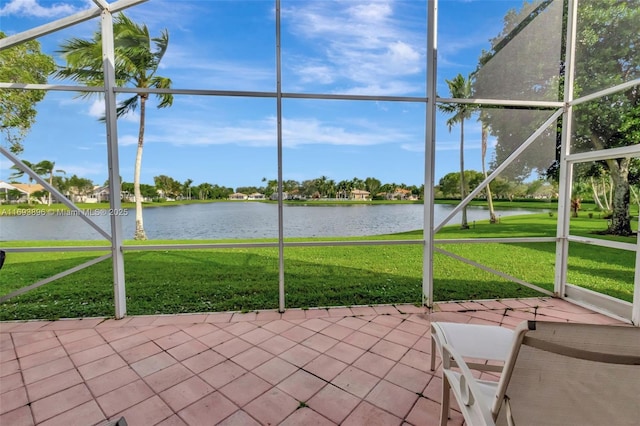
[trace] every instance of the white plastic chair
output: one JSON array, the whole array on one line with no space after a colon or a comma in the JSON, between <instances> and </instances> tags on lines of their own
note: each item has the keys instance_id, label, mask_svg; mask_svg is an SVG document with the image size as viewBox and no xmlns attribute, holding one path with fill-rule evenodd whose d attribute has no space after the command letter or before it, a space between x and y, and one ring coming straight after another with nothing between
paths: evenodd
<instances>
[{"instance_id":1,"label":"white plastic chair","mask_svg":"<svg viewBox=\"0 0 640 426\"><path fill-rule=\"evenodd\" d=\"M452 345L443 344L443 380L448 382L468 426L503 425L527 426L558 425L596 425L637 426L640 422L640 328L623 326L577 324L527 321L518 326L499 383L475 379L464 360Z\"/></svg>"},{"instance_id":2,"label":"white plastic chair","mask_svg":"<svg viewBox=\"0 0 640 426\"><path fill-rule=\"evenodd\" d=\"M499 326L444 322L431 322L431 370L435 370L436 353L444 360L442 349L445 344L453 348L465 361L467 367L475 370L500 372L509 353L514 335L512 330ZM441 426L446 426L449 412L450 391L447 381L443 379L441 402ZM455 361L449 359L450 363Z\"/></svg>"}]
</instances>

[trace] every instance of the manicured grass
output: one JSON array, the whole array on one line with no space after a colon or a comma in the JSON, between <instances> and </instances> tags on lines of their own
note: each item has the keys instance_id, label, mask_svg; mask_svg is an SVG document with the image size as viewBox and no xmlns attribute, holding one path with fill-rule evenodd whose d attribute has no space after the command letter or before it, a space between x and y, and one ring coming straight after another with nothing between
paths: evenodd
<instances>
[{"instance_id":1,"label":"manicured grass","mask_svg":"<svg viewBox=\"0 0 640 426\"><path fill-rule=\"evenodd\" d=\"M231 249L157 251L125 251L127 310L130 315L188 312L235 311L278 308L278 250L274 248L237 248ZM345 306L390 303L422 303L422 245L376 246L285 247L286 307ZM107 260L1 304L0 320L100 316L114 315L111 262ZM478 243L472 244L437 244L438 247L549 290L553 290L555 243ZM635 252L571 243L569 262L569 282L630 301L632 299ZM539 296L537 292L436 252L433 260L435 300L459 300ZM6 294L108 252L69 252L9 253L0 275L0 294ZM445 228L435 236L439 239L541 236L555 236L557 218L544 214L503 218L500 224L477 223L471 230L461 230L455 225ZM572 218L572 234L596 236L591 233L606 228L605 219ZM103 245L105 242L4 242L3 247L60 245ZM365 239L422 239L421 230L385 237L373 237ZM635 238L597 236L632 243L636 242ZM172 243L188 243L192 241L150 241L145 244ZM339 238L344 241L365 238Z\"/></svg>"}]
</instances>

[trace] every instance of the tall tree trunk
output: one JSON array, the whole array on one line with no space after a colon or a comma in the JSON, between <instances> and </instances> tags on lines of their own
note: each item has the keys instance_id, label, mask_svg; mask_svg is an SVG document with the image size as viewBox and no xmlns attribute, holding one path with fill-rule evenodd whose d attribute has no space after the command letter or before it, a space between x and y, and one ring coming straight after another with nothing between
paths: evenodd
<instances>
[{"instance_id":1,"label":"tall tree trunk","mask_svg":"<svg viewBox=\"0 0 640 426\"><path fill-rule=\"evenodd\" d=\"M51 170L49 179L49 183L52 188L53 186L53 170ZM52 198L51 191L48 191L48 206L51 206L52 202Z\"/></svg>"},{"instance_id":2,"label":"tall tree trunk","mask_svg":"<svg viewBox=\"0 0 640 426\"><path fill-rule=\"evenodd\" d=\"M136 207L135 229L134 240L146 240L147 238L144 230L142 208L142 197L140 187L140 177L142 158L144 139L145 111L147 95L141 95L140 104L140 121L139 134L134 172L134 192Z\"/></svg>"},{"instance_id":3,"label":"tall tree trunk","mask_svg":"<svg viewBox=\"0 0 640 426\"><path fill-rule=\"evenodd\" d=\"M487 174L485 164L485 160L487 148L488 130L483 124L482 129L482 149L481 153L482 161L482 171L485 181L487 178ZM494 208L492 200L492 195L489 183L487 184L486 189L487 198L489 210L490 218L490 223L494 224L497 222Z\"/></svg>"},{"instance_id":4,"label":"tall tree trunk","mask_svg":"<svg viewBox=\"0 0 640 426\"><path fill-rule=\"evenodd\" d=\"M462 118L460 122L461 126L460 127L461 131L460 138L460 170L461 174L460 179L460 187L461 201L466 197L466 183L464 171L464 118ZM462 209L462 216L461 229L468 229L469 227L467 219L467 210L465 205Z\"/></svg>"},{"instance_id":5,"label":"tall tree trunk","mask_svg":"<svg viewBox=\"0 0 640 426\"><path fill-rule=\"evenodd\" d=\"M626 158L617 160L613 159L606 160L612 178L614 190L613 191L612 208L613 212L610 225L606 233L615 235L628 236L632 235L631 224L631 219L629 211L630 197L630 187L628 179L630 160Z\"/></svg>"},{"instance_id":6,"label":"tall tree trunk","mask_svg":"<svg viewBox=\"0 0 640 426\"><path fill-rule=\"evenodd\" d=\"M591 187L593 195L594 200L599 210L601 211L605 210L603 205L600 199L599 191L598 190L593 177L590 177ZM605 199L606 197L606 188L605 191Z\"/></svg>"}]
</instances>

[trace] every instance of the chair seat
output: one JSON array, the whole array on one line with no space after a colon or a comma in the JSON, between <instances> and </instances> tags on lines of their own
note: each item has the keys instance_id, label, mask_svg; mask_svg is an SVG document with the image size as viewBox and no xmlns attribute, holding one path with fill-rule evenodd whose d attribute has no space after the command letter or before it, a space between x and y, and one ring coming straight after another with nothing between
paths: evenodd
<instances>
[{"instance_id":1,"label":"chair seat","mask_svg":"<svg viewBox=\"0 0 640 426\"><path fill-rule=\"evenodd\" d=\"M443 358L443 386L448 392L443 398L440 426L446 426L450 389L468 426L514 426L564 425L598 426L604 425L637 426L640 415L638 400L640 393L640 327L542 321L523 321L514 331L511 347L506 357L499 381L495 383L478 380L464 358L453 344L442 342L441 350Z\"/></svg>"},{"instance_id":2,"label":"chair seat","mask_svg":"<svg viewBox=\"0 0 640 426\"><path fill-rule=\"evenodd\" d=\"M470 358L491 361L504 362L509 352L513 338L513 331L504 327L488 325L452 323L448 322L432 322L431 327L432 349L431 360L431 370L435 367L435 352L442 356L442 345L449 344L464 358ZM473 364L473 368L481 370L500 370L488 365L483 368L483 364Z\"/></svg>"},{"instance_id":3,"label":"chair seat","mask_svg":"<svg viewBox=\"0 0 640 426\"><path fill-rule=\"evenodd\" d=\"M500 326L445 322L431 322L431 370L435 370L435 362L436 352L442 359L443 355L443 346L447 345L455 349L456 353L467 361L465 365L475 370L501 372L505 361L510 352L514 335L513 331ZM441 425L446 425L449 411L449 379L446 375L442 385ZM479 385L485 390L495 395L495 385L487 381L487 385ZM494 364L486 363L493 360ZM450 360L451 364L455 365L454 361Z\"/></svg>"}]
</instances>

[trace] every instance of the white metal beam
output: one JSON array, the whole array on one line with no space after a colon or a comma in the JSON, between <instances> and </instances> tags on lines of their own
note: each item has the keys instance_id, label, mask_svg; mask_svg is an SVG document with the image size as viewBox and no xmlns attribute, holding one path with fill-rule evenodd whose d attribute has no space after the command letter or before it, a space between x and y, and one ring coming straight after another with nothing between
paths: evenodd
<instances>
[{"instance_id":1,"label":"white metal beam","mask_svg":"<svg viewBox=\"0 0 640 426\"><path fill-rule=\"evenodd\" d=\"M54 32L77 24L94 18L100 15L101 11L97 6L90 9L43 25L20 33L15 35L0 39L0 50L11 47L20 43L28 41Z\"/></svg>"},{"instance_id":2,"label":"white metal beam","mask_svg":"<svg viewBox=\"0 0 640 426\"><path fill-rule=\"evenodd\" d=\"M102 10L106 10L109 8L109 4L104 0L91 0Z\"/></svg>"},{"instance_id":3,"label":"white metal beam","mask_svg":"<svg viewBox=\"0 0 640 426\"><path fill-rule=\"evenodd\" d=\"M105 121L107 145L109 189L109 199L111 212L121 212L121 188L119 168L118 142L117 133L116 95L113 89L116 85L115 74L115 59L113 27L113 21L111 12L104 10L101 17L102 45L102 54L104 74ZM126 314L126 305L123 242L121 216L117 214L111 214L110 219L112 242L112 257L115 315L116 319L123 318Z\"/></svg>"},{"instance_id":4,"label":"white metal beam","mask_svg":"<svg viewBox=\"0 0 640 426\"><path fill-rule=\"evenodd\" d=\"M103 9L100 7L93 7L87 10L82 11L72 15L34 28L15 35L0 39L0 50L11 47L20 43L34 39L57 31L83 22L99 16ZM111 12L120 11L132 6L148 1L149 0L119 0L107 6ZM95 3L103 5L105 2L101 0Z\"/></svg>"},{"instance_id":5,"label":"white metal beam","mask_svg":"<svg viewBox=\"0 0 640 426\"><path fill-rule=\"evenodd\" d=\"M29 90L63 91L91 92L101 92L105 89L102 87L76 86L63 85L43 84L33 84L11 83L6 83L0 82L0 88L6 89Z\"/></svg>"},{"instance_id":6,"label":"white metal beam","mask_svg":"<svg viewBox=\"0 0 640 426\"><path fill-rule=\"evenodd\" d=\"M575 70L575 52L577 28L577 22L578 0L573 0L568 3L567 23L565 53L564 100L567 105L562 122L562 129L560 155L558 213L558 217L556 235L558 239L556 246L554 289L557 296L563 298L565 294L569 248L570 211L569 213L572 184L573 164L567 161L567 157L570 153L573 113L572 107Z\"/></svg>"},{"instance_id":7,"label":"white metal beam","mask_svg":"<svg viewBox=\"0 0 640 426\"><path fill-rule=\"evenodd\" d=\"M604 96L626 90L632 87L640 85L640 78L638 78L621 84L598 91L571 101L570 104L574 106L593 100L598 99Z\"/></svg>"},{"instance_id":8,"label":"white metal beam","mask_svg":"<svg viewBox=\"0 0 640 426\"><path fill-rule=\"evenodd\" d=\"M283 195L283 170L282 166L283 160L282 151L283 147L282 134L282 86L281 57L281 15L280 0L276 0L275 7L276 53L276 106L277 126L276 130L277 134L277 178L278 182L277 186L278 198L278 244L279 254L278 258L279 266L279 277L278 281L279 301L279 312L284 312L285 308L285 290L284 267L284 250Z\"/></svg>"},{"instance_id":9,"label":"white metal beam","mask_svg":"<svg viewBox=\"0 0 640 426\"><path fill-rule=\"evenodd\" d=\"M424 242L423 263L422 302L429 307L433 306L433 267L434 245L434 201L436 121L437 107L436 103L437 81L437 23L438 1L428 1L427 20L427 56L426 60L427 74L426 79L427 97L425 129L424 187L423 220L423 236Z\"/></svg>"},{"instance_id":10,"label":"white metal beam","mask_svg":"<svg viewBox=\"0 0 640 426\"><path fill-rule=\"evenodd\" d=\"M571 154L567 154L565 160L570 163L587 162L603 160L615 158L623 158L640 157L640 144L637 144L629 146L593 151Z\"/></svg>"},{"instance_id":11,"label":"white metal beam","mask_svg":"<svg viewBox=\"0 0 640 426\"><path fill-rule=\"evenodd\" d=\"M443 98L437 97L436 102L447 103L466 104L495 106L531 107L555 109L564 107L564 103L557 101L542 101L520 100L494 99L466 98Z\"/></svg>"}]
</instances>

